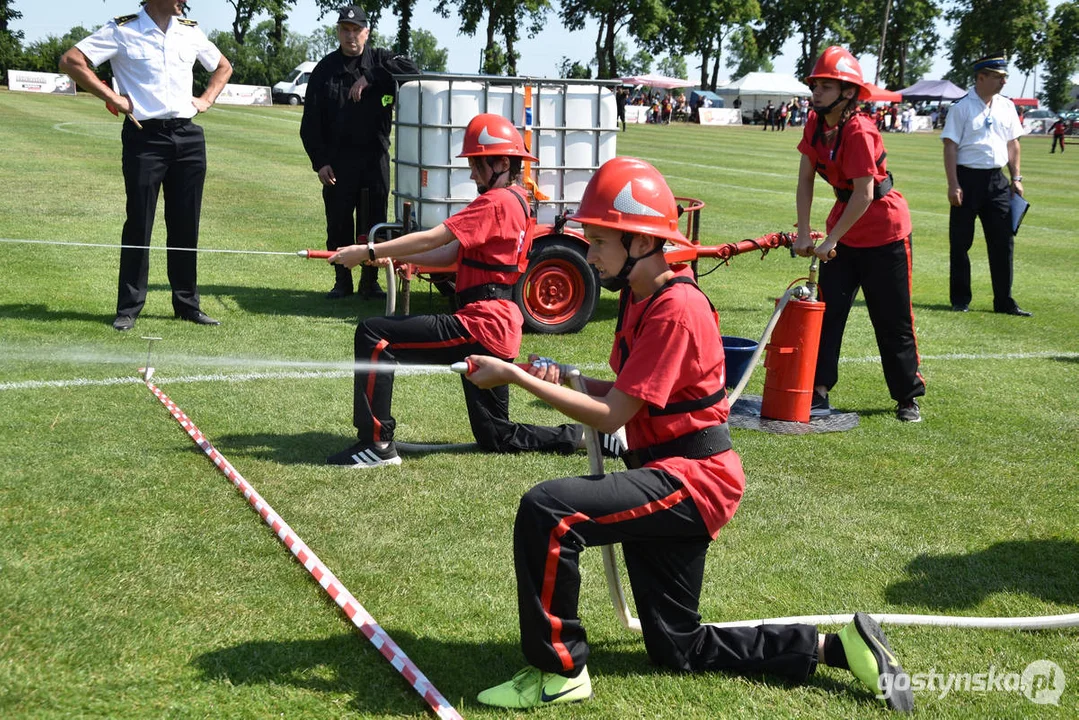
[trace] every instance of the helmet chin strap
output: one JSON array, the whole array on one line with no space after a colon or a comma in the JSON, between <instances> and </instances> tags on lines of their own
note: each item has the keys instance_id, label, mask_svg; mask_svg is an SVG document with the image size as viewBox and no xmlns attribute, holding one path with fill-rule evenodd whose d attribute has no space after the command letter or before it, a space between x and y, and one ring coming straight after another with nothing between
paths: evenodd
<instances>
[{"instance_id":1,"label":"helmet chin strap","mask_svg":"<svg viewBox=\"0 0 1079 720\"><path fill-rule=\"evenodd\" d=\"M813 108L818 115L823 116L828 114L842 101L848 99L843 96L841 91L840 94L835 101L826 106L814 104Z\"/></svg>"},{"instance_id":2,"label":"helmet chin strap","mask_svg":"<svg viewBox=\"0 0 1079 720\"><path fill-rule=\"evenodd\" d=\"M483 194L492 188L501 176L508 173L508 169L501 171L495 171L494 169L495 159L489 157L487 160L487 165L492 172L492 174L485 184L477 184L477 189L479 194Z\"/></svg>"},{"instance_id":3,"label":"helmet chin strap","mask_svg":"<svg viewBox=\"0 0 1079 720\"><path fill-rule=\"evenodd\" d=\"M638 257L634 257L630 255L629 248L633 235L630 233L623 233L622 242L626 250L626 258L621 269L617 275L611 278L605 279L601 279L600 283L603 288L613 291L620 291L628 286L628 277L637 263L637 262L662 251L663 247L663 242L656 242L653 249Z\"/></svg>"}]
</instances>

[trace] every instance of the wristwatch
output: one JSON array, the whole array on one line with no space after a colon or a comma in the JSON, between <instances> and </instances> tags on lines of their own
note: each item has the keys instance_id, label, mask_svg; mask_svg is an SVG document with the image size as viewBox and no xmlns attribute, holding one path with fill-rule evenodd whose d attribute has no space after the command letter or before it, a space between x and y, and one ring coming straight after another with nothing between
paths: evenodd
<instances>
[{"instance_id":1,"label":"wristwatch","mask_svg":"<svg viewBox=\"0 0 1079 720\"><path fill-rule=\"evenodd\" d=\"M367 247L369 258L372 262L376 260L374 240L368 238Z\"/></svg>"},{"instance_id":2,"label":"wristwatch","mask_svg":"<svg viewBox=\"0 0 1079 720\"><path fill-rule=\"evenodd\" d=\"M1020 175L1016 175L1012 176L1011 181L1013 184L1018 182L1022 182L1023 181L1023 177L1020 173Z\"/></svg>"}]
</instances>

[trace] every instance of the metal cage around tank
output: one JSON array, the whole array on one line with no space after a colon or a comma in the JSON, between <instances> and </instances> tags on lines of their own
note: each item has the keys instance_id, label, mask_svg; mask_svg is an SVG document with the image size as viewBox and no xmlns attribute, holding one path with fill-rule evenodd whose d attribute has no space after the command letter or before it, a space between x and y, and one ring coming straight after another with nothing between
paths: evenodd
<instances>
[{"instance_id":1,"label":"metal cage around tank","mask_svg":"<svg viewBox=\"0 0 1079 720\"><path fill-rule=\"evenodd\" d=\"M397 111L395 115L394 182L395 213L401 218L403 202L411 202L418 228L433 227L469 203L476 196L466 159L457 158L467 123L478 113L493 112L508 118L520 130L538 163L526 164L525 171L531 179L538 223L551 223L577 204L591 175L603 162L616 156L617 116L613 90L617 81L424 73L398 77Z\"/></svg>"}]
</instances>

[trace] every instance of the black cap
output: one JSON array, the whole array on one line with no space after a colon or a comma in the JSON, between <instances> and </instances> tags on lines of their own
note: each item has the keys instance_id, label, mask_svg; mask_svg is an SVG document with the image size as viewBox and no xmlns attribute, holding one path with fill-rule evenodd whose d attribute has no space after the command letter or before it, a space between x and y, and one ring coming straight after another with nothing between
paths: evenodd
<instances>
[{"instance_id":1,"label":"black cap","mask_svg":"<svg viewBox=\"0 0 1079 720\"><path fill-rule=\"evenodd\" d=\"M338 23L347 23L363 27L368 27L368 20L365 12L361 7L354 5L344 7L339 10L339 14Z\"/></svg>"}]
</instances>

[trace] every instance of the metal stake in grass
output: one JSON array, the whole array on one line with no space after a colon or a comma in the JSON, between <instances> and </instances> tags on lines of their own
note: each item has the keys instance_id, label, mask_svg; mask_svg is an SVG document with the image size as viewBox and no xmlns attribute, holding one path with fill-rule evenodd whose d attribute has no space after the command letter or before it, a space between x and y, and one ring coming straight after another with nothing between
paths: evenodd
<instances>
[{"instance_id":1,"label":"metal stake in grass","mask_svg":"<svg viewBox=\"0 0 1079 720\"><path fill-rule=\"evenodd\" d=\"M297 559L344 612L349 619L424 699L439 718L446 720L461 720L461 716L448 701L430 682L414 663L314 553L240 474L224 456L220 454L185 413L147 378L145 384L183 428L196 444L237 488Z\"/></svg>"},{"instance_id":2,"label":"metal stake in grass","mask_svg":"<svg viewBox=\"0 0 1079 720\"><path fill-rule=\"evenodd\" d=\"M142 373L143 382L149 382L154 374L154 369L151 365L151 353L154 340L155 342L163 339L160 337L146 336L142 336L141 339L148 341L147 356L145 367L138 370Z\"/></svg>"}]
</instances>

